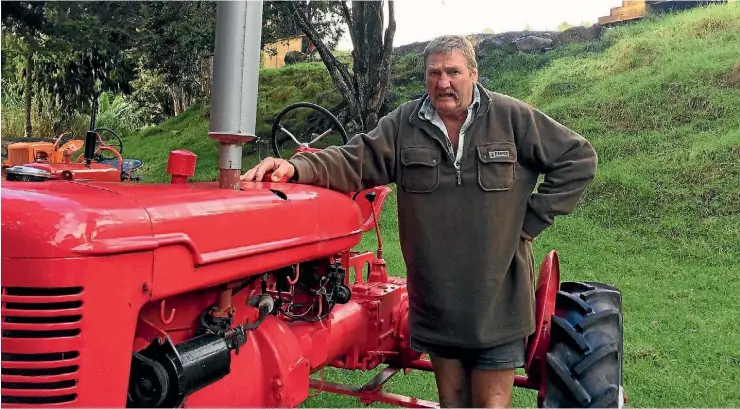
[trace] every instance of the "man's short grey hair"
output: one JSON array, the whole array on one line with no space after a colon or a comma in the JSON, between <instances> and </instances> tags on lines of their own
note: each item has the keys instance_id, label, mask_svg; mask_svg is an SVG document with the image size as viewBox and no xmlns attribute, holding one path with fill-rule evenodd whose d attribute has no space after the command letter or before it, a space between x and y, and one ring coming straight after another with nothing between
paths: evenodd
<instances>
[{"instance_id":1,"label":"man's short grey hair","mask_svg":"<svg viewBox=\"0 0 740 409\"><path fill-rule=\"evenodd\" d=\"M454 50L459 50L466 59L468 68L477 71L478 67L475 55L475 50L472 44L465 36L457 35L445 35L434 39L425 47L423 56L424 60L424 69L426 70L428 58L432 54L452 52Z\"/></svg>"}]
</instances>

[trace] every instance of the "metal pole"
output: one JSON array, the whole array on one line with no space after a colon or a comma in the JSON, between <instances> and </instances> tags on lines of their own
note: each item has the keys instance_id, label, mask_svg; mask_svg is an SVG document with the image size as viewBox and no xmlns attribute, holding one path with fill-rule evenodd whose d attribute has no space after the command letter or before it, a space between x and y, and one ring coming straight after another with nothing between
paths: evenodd
<instances>
[{"instance_id":1,"label":"metal pole","mask_svg":"<svg viewBox=\"0 0 740 409\"><path fill-rule=\"evenodd\" d=\"M209 136L220 143L219 156L219 184L220 188L239 189L239 177L241 173L242 145L255 139L256 113L257 105L263 1L224 1L217 4L217 15L214 63L213 90L211 100L211 110Z\"/></svg>"}]
</instances>

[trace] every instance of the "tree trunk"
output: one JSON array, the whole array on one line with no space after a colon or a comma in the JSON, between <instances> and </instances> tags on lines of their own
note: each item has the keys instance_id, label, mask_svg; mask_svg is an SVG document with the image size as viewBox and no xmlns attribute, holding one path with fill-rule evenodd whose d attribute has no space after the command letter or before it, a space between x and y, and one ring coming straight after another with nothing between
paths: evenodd
<instances>
[{"instance_id":1,"label":"tree trunk","mask_svg":"<svg viewBox=\"0 0 740 409\"><path fill-rule=\"evenodd\" d=\"M204 97L206 101L210 101L212 91L213 71L213 56L209 56L202 60L201 65L201 74L202 90Z\"/></svg>"},{"instance_id":2,"label":"tree trunk","mask_svg":"<svg viewBox=\"0 0 740 409\"><path fill-rule=\"evenodd\" d=\"M353 44L352 52L354 63L355 90L362 120L362 128L367 131L375 127L380 117L388 112L381 111L386 105L390 81L390 71L393 37L396 29L393 2L389 0L389 23L384 36L382 28L384 19L383 12L383 2L372 2L356 1L352 3L351 18L348 23ZM345 20L348 13L345 9Z\"/></svg>"},{"instance_id":3,"label":"tree trunk","mask_svg":"<svg viewBox=\"0 0 740 409\"><path fill-rule=\"evenodd\" d=\"M186 109L185 105L185 98L184 93L181 87L173 85L167 87L171 98L173 103L174 116L178 116L180 114Z\"/></svg>"},{"instance_id":4,"label":"tree trunk","mask_svg":"<svg viewBox=\"0 0 740 409\"><path fill-rule=\"evenodd\" d=\"M179 105L178 101L177 94L173 88L172 86L168 86L168 92L169 92L172 103L174 113L174 117L175 116L179 115L180 111L179 110Z\"/></svg>"},{"instance_id":5,"label":"tree trunk","mask_svg":"<svg viewBox=\"0 0 740 409\"><path fill-rule=\"evenodd\" d=\"M389 111L387 102L390 79L390 69L393 38L396 28L393 1L389 1L389 24L384 37L382 28L384 19L383 7L385 2L353 1L351 11L346 3L342 3L342 15L349 28L349 32L353 45L353 75L332 55L302 10L292 2L288 2L298 25L316 47L336 87L346 102L347 121L355 120L359 125L362 131L367 132L375 127L380 117Z\"/></svg>"},{"instance_id":6,"label":"tree trunk","mask_svg":"<svg viewBox=\"0 0 740 409\"><path fill-rule=\"evenodd\" d=\"M34 54L33 47L29 46L26 56L26 72L25 95L25 115L26 119L25 134L26 138L32 136L32 94L34 63Z\"/></svg>"},{"instance_id":7,"label":"tree trunk","mask_svg":"<svg viewBox=\"0 0 740 409\"><path fill-rule=\"evenodd\" d=\"M293 13L297 24L315 46L330 75L337 89L347 102L348 119L360 119L360 111L354 93L353 79L346 67L337 60L322 40L318 33L311 24L304 11L298 8L295 2L290 1L286 3Z\"/></svg>"}]
</instances>

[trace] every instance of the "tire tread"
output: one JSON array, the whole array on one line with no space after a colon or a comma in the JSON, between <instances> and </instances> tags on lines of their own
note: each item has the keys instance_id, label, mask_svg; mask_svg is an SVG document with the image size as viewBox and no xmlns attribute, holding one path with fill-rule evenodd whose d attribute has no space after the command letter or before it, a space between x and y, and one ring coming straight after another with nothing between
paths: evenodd
<instances>
[{"instance_id":1,"label":"tire tread","mask_svg":"<svg viewBox=\"0 0 740 409\"><path fill-rule=\"evenodd\" d=\"M557 294L555 313L551 318L550 344L545 363L545 394L542 401L543 407L617 407L622 374L623 326L621 292L613 286L590 282L563 282Z\"/></svg>"}]
</instances>

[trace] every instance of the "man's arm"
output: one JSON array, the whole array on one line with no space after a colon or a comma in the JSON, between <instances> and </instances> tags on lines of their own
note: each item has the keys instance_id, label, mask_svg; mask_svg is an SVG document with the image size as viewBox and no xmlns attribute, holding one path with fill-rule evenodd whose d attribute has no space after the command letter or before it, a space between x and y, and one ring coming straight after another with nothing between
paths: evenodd
<instances>
[{"instance_id":1,"label":"man's arm","mask_svg":"<svg viewBox=\"0 0 740 409\"><path fill-rule=\"evenodd\" d=\"M384 185L395 181L396 145L400 108L380 119L377 127L367 133L361 133L354 136L344 146L332 146L318 152L302 153L297 155L288 161L295 167L298 183L310 184L344 192L356 191L379 185Z\"/></svg>"},{"instance_id":2,"label":"man's arm","mask_svg":"<svg viewBox=\"0 0 740 409\"><path fill-rule=\"evenodd\" d=\"M573 211L588 185L595 178L597 166L597 155L593 147L585 138L552 119L537 109L531 108L525 111L527 125L523 125L527 130L519 142L519 149L524 165L544 174L544 180L530 198L522 229L531 237L536 237L545 229L553 224L555 216L568 214Z\"/></svg>"}]
</instances>

